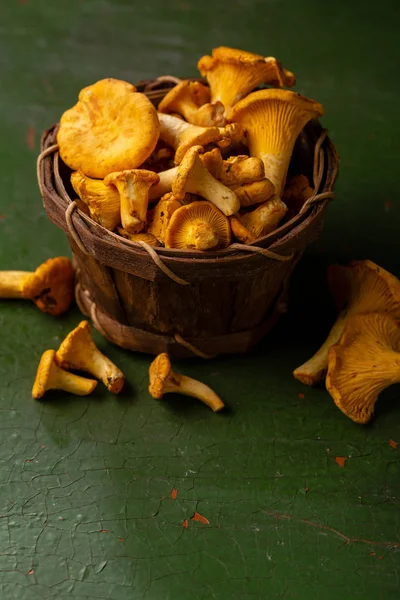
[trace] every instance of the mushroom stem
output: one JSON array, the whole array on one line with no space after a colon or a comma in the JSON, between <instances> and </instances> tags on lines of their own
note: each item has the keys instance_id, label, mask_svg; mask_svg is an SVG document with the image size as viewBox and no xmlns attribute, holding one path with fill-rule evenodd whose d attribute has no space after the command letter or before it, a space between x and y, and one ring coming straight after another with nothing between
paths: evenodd
<instances>
[{"instance_id":1,"label":"mushroom stem","mask_svg":"<svg viewBox=\"0 0 400 600\"><path fill-rule=\"evenodd\" d=\"M50 376L48 382L48 389L58 389L75 395L84 396L88 395L93 391L97 384L97 381L85 378L66 371L60 368L55 364L53 363L50 373Z\"/></svg>"},{"instance_id":2,"label":"mushroom stem","mask_svg":"<svg viewBox=\"0 0 400 600\"><path fill-rule=\"evenodd\" d=\"M32 272L18 271L0 271L0 298L24 298L24 288L25 284L28 280L32 274Z\"/></svg>"},{"instance_id":3,"label":"mushroom stem","mask_svg":"<svg viewBox=\"0 0 400 600\"><path fill-rule=\"evenodd\" d=\"M230 216L240 209L240 203L235 193L229 188L221 183L211 175L201 160L199 155L203 150L201 146L192 146L187 152L178 169L176 176L172 185L172 190L174 194L178 199L182 200L186 192L197 194L210 201L222 211L226 216Z\"/></svg>"},{"instance_id":4,"label":"mushroom stem","mask_svg":"<svg viewBox=\"0 0 400 600\"><path fill-rule=\"evenodd\" d=\"M329 349L340 340L346 324L346 319L347 311L342 311L338 316L336 321L330 331L327 338L317 352L307 361L293 371L293 376L306 385L313 386L323 380L328 368L328 357Z\"/></svg>"},{"instance_id":5,"label":"mushroom stem","mask_svg":"<svg viewBox=\"0 0 400 600\"><path fill-rule=\"evenodd\" d=\"M224 408L224 404L217 394L208 386L199 381L184 375L174 373L174 384L176 385L167 384L165 391L179 393L196 398L211 408L215 412L217 412ZM171 385L171 389L167 388Z\"/></svg>"},{"instance_id":6,"label":"mushroom stem","mask_svg":"<svg viewBox=\"0 0 400 600\"><path fill-rule=\"evenodd\" d=\"M260 153L259 157L262 161L264 165L265 173L274 186L277 194L281 195L283 191L292 152L290 147L287 152L279 154L265 153Z\"/></svg>"},{"instance_id":7,"label":"mushroom stem","mask_svg":"<svg viewBox=\"0 0 400 600\"><path fill-rule=\"evenodd\" d=\"M56 389L65 391L75 395L84 396L88 395L96 388L97 381L78 376L68 372L59 367L54 361L55 354L54 350L47 350L42 356L38 367L35 381L32 390L32 397L37 400L44 395L46 391Z\"/></svg>"},{"instance_id":8,"label":"mushroom stem","mask_svg":"<svg viewBox=\"0 0 400 600\"><path fill-rule=\"evenodd\" d=\"M172 186L173 181L177 173L178 167L175 167L158 173L159 179L159 183L152 185L149 191L149 202L160 198L166 194L166 193L171 192Z\"/></svg>"}]
</instances>

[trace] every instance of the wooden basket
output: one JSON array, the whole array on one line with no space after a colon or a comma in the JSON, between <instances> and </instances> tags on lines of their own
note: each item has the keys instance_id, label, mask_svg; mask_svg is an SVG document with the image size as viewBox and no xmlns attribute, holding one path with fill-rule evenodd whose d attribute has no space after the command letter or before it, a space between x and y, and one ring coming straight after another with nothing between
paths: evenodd
<instances>
[{"instance_id":1,"label":"wooden basket","mask_svg":"<svg viewBox=\"0 0 400 600\"><path fill-rule=\"evenodd\" d=\"M41 142L41 153L38 159L38 179L46 212L50 220L67 233L77 270L76 300L83 313L91 318L97 330L109 340L123 348L153 354L167 352L174 357L181 358L197 355L207 358L223 353L242 353L247 351L269 331L286 307L288 281L294 267L308 245L318 237L337 174L339 161L335 149L318 121L311 121L297 139L290 170L306 174L315 185L315 194L299 214L273 232L249 246L235 244L224 250L206 252L156 248L129 241L105 229L77 208L69 178L71 172L59 158L56 142L57 125L44 132ZM177 79L166 77L150 82L142 82L135 87L145 92L156 106Z\"/></svg>"}]
</instances>

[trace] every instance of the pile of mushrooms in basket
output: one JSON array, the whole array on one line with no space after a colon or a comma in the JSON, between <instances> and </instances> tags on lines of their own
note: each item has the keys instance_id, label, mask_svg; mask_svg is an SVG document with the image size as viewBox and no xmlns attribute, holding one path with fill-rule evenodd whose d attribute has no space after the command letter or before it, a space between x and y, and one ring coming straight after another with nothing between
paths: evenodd
<instances>
[{"instance_id":1,"label":"pile of mushrooms in basket","mask_svg":"<svg viewBox=\"0 0 400 600\"><path fill-rule=\"evenodd\" d=\"M169 248L205 251L227 248L233 241L249 244L275 230L282 221L298 212L313 191L305 175L297 175L285 182L295 140L308 121L324 114L322 105L283 87L293 87L296 78L275 59L220 46L199 60L198 68L209 84L184 79L166 94L156 109L146 95L138 92L132 84L116 79L104 79L81 90L77 104L62 115L57 138L61 159L72 169L71 182L79 203L79 208L104 227L132 241Z\"/></svg>"},{"instance_id":2,"label":"pile of mushrooms in basket","mask_svg":"<svg viewBox=\"0 0 400 600\"><path fill-rule=\"evenodd\" d=\"M72 171L70 177L79 209L103 227L154 252L152 246L203 252L227 248L233 243L250 245L308 207L318 196L305 175L297 174L286 180L296 138L310 120L323 115L322 105L288 89L295 84L295 77L275 59L220 46L199 60L198 67L203 80L174 80L176 85L164 94L157 109L146 95L127 82L111 78L102 80L81 90L77 104L62 115L57 136L59 152L64 162ZM400 380L400 280L372 261L360 259L344 267L332 265L328 272L328 282L340 313L325 342L316 354L292 372L295 378L308 386L323 382L339 409L356 423L367 423L372 417L376 400L382 390ZM49 389L60 389L79 395L90 395L100 379L111 393L119 393L124 385L124 374L94 345L88 322L83 320L64 340L58 350L47 349L42 356L32 392L33 398L41 398ZM57 316L69 309L74 294L74 269L68 258L56 257L47 261L33 272L0 271L0 298L31 298L42 312ZM149 370L149 393L158 400L170 392L194 396L216 412L224 408L224 403L214 391L204 384L174 371L168 354L163 352L154 359ZM88 372L94 379L83 378L69 371Z\"/></svg>"}]
</instances>

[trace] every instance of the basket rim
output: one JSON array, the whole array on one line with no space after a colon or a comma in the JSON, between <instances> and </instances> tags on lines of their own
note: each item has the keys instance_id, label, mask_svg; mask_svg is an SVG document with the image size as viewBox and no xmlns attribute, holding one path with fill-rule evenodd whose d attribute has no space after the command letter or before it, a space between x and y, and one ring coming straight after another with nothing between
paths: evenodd
<instances>
[{"instance_id":1,"label":"basket rim","mask_svg":"<svg viewBox=\"0 0 400 600\"><path fill-rule=\"evenodd\" d=\"M278 246L282 245L306 228L310 217L316 216L325 209L329 201L325 199L313 205L303 212L296 215L269 234L259 238L247 246L251 247L274 250ZM173 258L178 261L190 259L203 262L218 259L231 259L255 256L252 252L229 246L220 250L203 251L160 247L155 248L158 255L168 258ZM139 242L134 242L108 230L77 208L74 212L74 217L80 220L97 236L107 239L139 254L148 255ZM323 176L324 183L319 191L321 193L332 191L338 174L339 166L339 158L335 146L327 135L321 147L324 153L325 162ZM161 84L163 89L154 89L154 85L157 85L157 79L142 81L136 84L138 91L142 88L144 93L151 99L155 101L160 99L176 84L163 80ZM47 156L42 162L40 168L41 182L43 189L47 189L46 183L45 162L50 167L53 174L58 170L58 164L59 156L57 151L54 155ZM55 144L59 123L57 123L43 132L41 140L41 153ZM68 194L64 187L61 176L53 187L62 205L67 202L61 198L63 194L72 204L73 200ZM323 130L319 120L313 120L306 125L301 135L307 130ZM57 187L57 183L62 186L61 194ZM192 78L192 80L205 82L200 78ZM151 85L151 90L146 92L146 86Z\"/></svg>"}]
</instances>

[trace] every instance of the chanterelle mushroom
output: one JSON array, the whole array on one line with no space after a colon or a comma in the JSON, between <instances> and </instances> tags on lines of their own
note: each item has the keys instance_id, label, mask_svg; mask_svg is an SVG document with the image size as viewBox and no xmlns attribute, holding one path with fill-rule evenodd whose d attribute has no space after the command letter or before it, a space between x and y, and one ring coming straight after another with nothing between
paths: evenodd
<instances>
[{"instance_id":1,"label":"chanterelle mushroom","mask_svg":"<svg viewBox=\"0 0 400 600\"><path fill-rule=\"evenodd\" d=\"M296 139L308 121L323 115L324 111L322 105L301 95L288 90L264 89L251 94L236 104L228 114L228 120L241 123L247 134L247 139L251 155L262 159L265 169L265 176L269 178L275 186L277 195L282 195L285 183L288 168Z\"/></svg>"},{"instance_id":2,"label":"chanterelle mushroom","mask_svg":"<svg viewBox=\"0 0 400 600\"><path fill-rule=\"evenodd\" d=\"M190 396L198 399L209 407L215 412L219 411L224 408L224 404L221 399L217 396L213 390L201 382L183 375L173 372L168 354L162 353L157 356L151 364L149 370L149 392L152 397L156 399L161 399L165 393L175 393Z\"/></svg>"},{"instance_id":3,"label":"chanterelle mushroom","mask_svg":"<svg viewBox=\"0 0 400 600\"><path fill-rule=\"evenodd\" d=\"M156 109L145 95L137 92L134 86L124 81L110 78L101 80L81 90L77 104L62 115L57 138L61 158L73 170L81 170L88 176L101 179L113 172L136 168L144 162L155 148L160 130Z\"/></svg>"},{"instance_id":4,"label":"chanterelle mushroom","mask_svg":"<svg viewBox=\"0 0 400 600\"><path fill-rule=\"evenodd\" d=\"M159 182L159 176L154 172L142 169L134 169L109 174L104 180L104 183L109 186L115 186L119 193L120 199L121 222L124 229L129 233L139 233L144 227L146 220L149 197L149 189Z\"/></svg>"},{"instance_id":5,"label":"chanterelle mushroom","mask_svg":"<svg viewBox=\"0 0 400 600\"><path fill-rule=\"evenodd\" d=\"M118 228L118 233L124 238L134 242L144 242L149 245L155 247L159 246L159 243L155 236L150 233L143 232L135 234L130 234L126 232L123 228Z\"/></svg>"},{"instance_id":6,"label":"chanterelle mushroom","mask_svg":"<svg viewBox=\"0 0 400 600\"><path fill-rule=\"evenodd\" d=\"M106 185L100 180L93 179L88 177L81 171L71 173L71 184L81 200L87 205L91 218L107 229L114 230L121 221L120 210L120 197L119 193L116 189Z\"/></svg>"},{"instance_id":7,"label":"chanterelle mushroom","mask_svg":"<svg viewBox=\"0 0 400 600\"><path fill-rule=\"evenodd\" d=\"M38 368L32 392L32 397L37 400L44 395L46 391L55 389L65 391L75 395L84 396L88 395L94 390L97 385L97 381L78 376L62 369L54 362L55 350L47 350L42 356Z\"/></svg>"},{"instance_id":8,"label":"chanterelle mushroom","mask_svg":"<svg viewBox=\"0 0 400 600\"><path fill-rule=\"evenodd\" d=\"M233 190L239 199L241 207L246 207L265 202L275 195L275 187L269 179L265 178L260 180L238 186L232 186Z\"/></svg>"},{"instance_id":9,"label":"chanterelle mushroom","mask_svg":"<svg viewBox=\"0 0 400 600\"><path fill-rule=\"evenodd\" d=\"M264 170L264 166L261 159L244 155L232 156L224 160L219 149L215 147L213 150L204 153L201 157L202 161L213 176L225 185L229 187L234 186L238 186L258 181L264 178L265 174Z\"/></svg>"},{"instance_id":10,"label":"chanterelle mushroom","mask_svg":"<svg viewBox=\"0 0 400 600\"><path fill-rule=\"evenodd\" d=\"M176 150L175 157L175 164L180 164L186 153L191 147L199 145L203 146L213 142L215 143L223 139L226 133L224 128L222 134L218 127L202 127L191 124L168 114L158 113L160 124L160 138Z\"/></svg>"},{"instance_id":11,"label":"chanterelle mushroom","mask_svg":"<svg viewBox=\"0 0 400 600\"><path fill-rule=\"evenodd\" d=\"M277 195L273 195L268 201L260 205L255 209L241 216L237 215L230 217L231 228L233 233L237 239L246 244L252 243L257 239L270 233L275 230L279 223L285 215L287 211L287 207Z\"/></svg>"},{"instance_id":12,"label":"chanterelle mushroom","mask_svg":"<svg viewBox=\"0 0 400 600\"><path fill-rule=\"evenodd\" d=\"M259 85L264 83L280 87L286 86L291 87L296 82L293 73L282 68L281 64L273 57L266 57L241 50L221 46L212 50L212 56L203 56L198 63L198 68L201 74L207 78L211 89L211 102L221 101L227 111L230 108Z\"/></svg>"},{"instance_id":13,"label":"chanterelle mushroom","mask_svg":"<svg viewBox=\"0 0 400 600\"><path fill-rule=\"evenodd\" d=\"M60 315L68 310L73 298L74 288L74 269L69 259L65 257L57 257L49 259L39 266L35 272L13 271L0 271L0 298L22 298L32 300L41 311L56 316Z\"/></svg>"},{"instance_id":14,"label":"chanterelle mushroom","mask_svg":"<svg viewBox=\"0 0 400 600\"><path fill-rule=\"evenodd\" d=\"M188 150L184 158L179 167L172 186L172 193L179 199L183 199L186 192L197 194L208 200L214 204L227 216L231 215L238 211L240 207L240 203L234 192L214 178L203 164L199 156L204 149L200 146L194 146Z\"/></svg>"},{"instance_id":15,"label":"chanterelle mushroom","mask_svg":"<svg viewBox=\"0 0 400 600\"><path fill-rule=\"evenodd\" d=\"M202 105L198 101L207 95L210 96L210 92L208 88L199 82L184 80L169 91L159 104L158 111L162 113L178 113L184 116L187 121L192 124L205 127L214 126L225 126L224 107L220 102L212 103L208 102Z\"/></svg>"},{"instance_id":16,"label":"chanterelle mushroom","mask_svg":"<svg viewBox=\"0 0 400 600\"><path fill-rule=\"evenodd\" d=\"M333 399L342 412L355 422L363 424L367 423L373 415L375 403L380 393L387 387L400 381L400 323L388 314L382 313L369 313L369 314L353 316L349 318L339 343L330 347L329 356L328 373L326 379L326 386Z\"/></svg>"},{"instance_id":17,"label":"chanterelle mushroom","mask_svg":"<svg viewBox=\"0 0 400 600\"><path fill-rule=\"evenodd\" d=\"M395 318L400 318L400 281L394 276L371 261L353 261L346 267L334 265L328 269L328 279L330 290L334 297L336 305L340 312L327 338L321 347L312 357L293 372L294 377L307 385L315 385L324 378L328 365L328 352L330 347L338 342L344 330L347 321L352 315L374 312L391 313Z\"/></svg>"},{"instance_id":18,"label":"chanterelle mushroom","mask_svg":"<svg viewBox=\"0 0 400 600\"><path fill-rule=\"evenodd\" d=\"M206 201L195 201L187 205L183 206L174 212L167 227L165 238L165 247L172 248L204 250L226 248L230 243L230 228L229 221L223 213L211 203Z\"/></svg>"},{"instance_id":19,"label":"chanterelle mushroom","mask_svg":"<svg viewBox=\"0 0 400 600\"><path fill-rule=\"evenodd\" d=\"M175 211L182 207L182 202L175 197L171 192L164 195L153 209L151 219L147 231L155 237L159 242L164 243L165 241L165 236L168 225Z\"/></svg>"},{"instance_id":20,"label":"chanterelle mushroom","mask_svg":"<svg viewBox=\"0 0 400 600\"><path fill-rule=\"evenodd\" d=\"M121 391L125 380L123 374L114 363L101 353L95 344L92 338L89 325L87 321L82 321L65 339L60 346L55 355L55 360L58 365L64 369L84 371L88 372L101 380L110 392L117 394Z\"/></svg>"},{"instance_id":21,"label":"chanterelle mushroom","mask_svg":"<svg viewBox=\"0 0 400 600\"><path fill-rule=\"evenodd\" d=\"M174 167L164 171L158 173L159 178L159 182L151 186L149 190L149 202L160 198L171 191L173 181L178 171L178 167Z\"/></svg>"},{"instance_id":22,"label":"chanterelle mushroom","mask_svg":"<svg viewBox=\"0 0 400 600\"><path fill-rule=\"evenodd\" d=\"M295 213L299 212L306 200L312 196L314 192L313 188L310 186L308 178L302 174L298 174L291 177L287 182L283 193L282 198L291 210L292 209Z\"/></svg>"}]
</instances>

